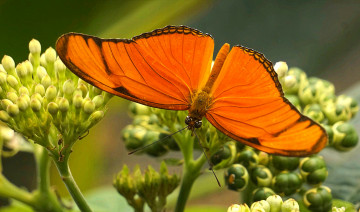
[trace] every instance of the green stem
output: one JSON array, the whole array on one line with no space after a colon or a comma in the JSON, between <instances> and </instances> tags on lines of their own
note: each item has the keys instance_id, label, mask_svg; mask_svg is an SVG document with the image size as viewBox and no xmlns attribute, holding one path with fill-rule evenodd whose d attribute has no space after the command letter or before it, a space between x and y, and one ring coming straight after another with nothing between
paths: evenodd
<instances>
[{"instance_id":1,"label":"green stem","mask_svg":"<svg viewBox=\"0 0 360 212\"><path fill-rule=\"evenodd\" d=\"M33 198L33 195L30 193L24 190L19 188L6 179L1 173L0 175L0 196L2 197L15 199L28 205L32 206L33 208L37 208L36 203Z\"/></svg>"},{"instance_id":2,"label":"green stem","mask_svg":"<svg viewBox=\"0 0 360 212\"><path fill-rule=\"evenodd\" d=\"M39 206L40 206L41 210L46 211L64 211L56 195L52 189L51 191L50 176L50 158L47 150L39 145L34 145L34 153L37 165L37 189L34 193L34 198Z\"/></svg>"},{"instance_id":3,"label":"green stem","mask_svg":"<svg viewBox=\"0 0 360 212\"><path fill-rule=\"evenodd\" d=\"M91 211L91 210L86 201L75 181L71 173L69 166L69 152L65 153L64 152L64 156L63 160L59 160L55 158L54 159L55 164L59 172L61 177L67 188L73 199L81 211L86 212Z\"/></svg>"},{"instance_id":4,"label":"green stem","mask_svg":"<svg viewBox=\"0 0 360 212\"><path fill-rule=\"evenodd\" d=\"M200 174L201 169L204 164L206 161L206 159L204 155L202 155L196 160L193 159L193 145L194 139L187 139L186 140L187 136L184 136L185 139L180 139L180 143L179 141L178 144L181 150L184 157L184 164L182 180L180 187L180 190L175 209L175 212L183 212L190 193L193 185L195 181Z\"/></svg>"}]
</instances>

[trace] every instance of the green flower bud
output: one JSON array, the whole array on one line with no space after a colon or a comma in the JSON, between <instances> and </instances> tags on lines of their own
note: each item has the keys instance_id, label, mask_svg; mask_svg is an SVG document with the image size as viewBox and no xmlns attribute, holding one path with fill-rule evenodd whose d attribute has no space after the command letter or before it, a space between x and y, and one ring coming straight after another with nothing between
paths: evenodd
<instances>
[{"instance_id":1,"label":"green flower bud","mask_svg":"<svg viewBox=\"0 0 360 212\"><path fill-rule=\"evenodd\" d=\"M7 109L7 113L12 117L14 117L18 115L19 113L19 109L18 105L14 104L12 104L8 106Z\"/></svg>"},{"instance_id":2,"label":"green flower bud","mask_svg":"<svg viewBox=\"0 0 360 212\"><path fill-rule=\"evenodd\" d=\"M346 208L344 207L339 208L335 207L333 207L332 210L332 212L345 212L346 210Z\"/></svg>"},{"instance_id":3,"label":"green flower bud","mask_svg":"<svg viewBox=\"0 0 360 212\"><path fill-rule=\"evenodd\" d=\"M308 104L310 105L306 105L304 109L303 114L307 116L315 121L319 123L324 120L325 116L322 111L321 106L318 104Z\"/></svg>"},{"instance_id":4,"label":"green flower bud","mask_svg":"<svg viewBox=\"0 0 360 212\"><path fill-rule=\"evenodd\" d=\"M59 110L64 113L65 112L67 112L69 108L69 101L65 98L60 98L59 101L58 106L59 104Z\"/></svg>"},{"instance_id":5,"label":"green flower bud","mask_svg":"<svg viewBox=\"0 0 360 212\"><path fill-rule=\"evenodd\" d=\"M313 84L308 84L299 88L299 98L301 101L303 105L312 104L317 102L317 100L318 94L316 88Z\"/></svg>"},{"instance_id":6,"label":"green flower bud","mask_svg":"<svg viewBox=\"0 0 360 212\"><path fill-rule=\"evenodd\" d=\"M94 86L92 86L92 93L95 95L100 95L102 92L103 91L98 88Z\"/></svg>"},{"instance_id":7,"label":"green flower bud","mask_svg":"<svg viewBox=\"0 0 360 212\"><path fill-rule=\"evenodd\" d=\"M336 99L336 95L334 93L330 93L326 92L321 94L320 93L319 100L320 101L318 101L321 106L324 107L328 104L335 103Z\"/></svg>"},{"instance_id":8,"label":"green flower bud","mask_svg":"<svg viewBox=\"0 0 360 212\"><path fill-rule=\"evenodd\" d=\"M272 195L270 196L265 200L269 203L270 207L270 212L281 212L281 208L283 203L282 198L278 195Z\"/></svg>"},{"instance_id":9,"label":"green flower bud","mask_svg":"<svg viewBox=\"0 0 360 212\"><path fill-rule=\"evenodd\" d=\"M36 99L42 102L43 101L43 97L38 93L34 93L31 97L31 101L32 99Z\"/></svg>"},{"instance_id":10,"label":"green flower bud","mask_svg":"<svg viewBox=\"0 0 360 212\"><path fill-rule=\"evenodd\" d=\"M49 113L54 116L55 115L56 115L59 109L59 107L55 102L51 102L49 103L47 108Z\"/></svg>"},{"instance_id":11,"label":"green flower bud","mask_svg":"<svg viewBox=\"0 0 360 212\"><path fill-rule=\"evenodd\" d=\"M36 73L39 80L41 81L43 78L44 77L47 75L47 72L45 68L41 66L40 65L37 69Z\"/></svg>"},{"instance_id":12,"label":"green flower bud","mask_svg":"<svg viewBox=\"0 0 360 212\"><path fill-rule=\"evenodd\" d=\"M122 132L122 136L123 140L125 143L125 147L129 150L134 150L139 148L145 144L144 137L147 132L146 128L142 126L127 125L123 130Z\"/></svg>"},{"instance_id":13,"label":"green flower bud","mask_svg":"<svg viewBox=\"0 0 360 212\"><path fill-rule=\"evenodd\" d=\"M5 55L2 59L2 60L1 64L2 62L3 67L9 75L10 74L15 74L15 63L13 59L9 56Z\"/></svg>"},{"instance_id":14,"label":"green flower bud","mask_svg":"<svg viewBox=\"0 0 360 212\"><path fill-rule=\"evenodd\" d=\"M287 196L295 193L301 188L302 184L302 180L300 174L291 172L288 172L284 171L273 177L272 186L275 192L278 194Z\"/></svg>"},{"instance_id":15,"label":"green flower bud","mask_svg":"<svg viewBox=\"0 0 360 212\"><path fill-rule=\"evenodd\" d=\"M46 90L45 96L48 101L51 101L55 99L57 95L57 91L55 86L51 85L50 85Z\"/></svg>"},{"instance_id":16,"label":"green flower bud","mask_svg":"<svg viewBox=\"0 0 360 212\"><path fill-rule=\"evenodd\" d=\"M7 82L10 86L16 90L18 90L19 86L19 83L17 79L12 75L7 75Z\"/></svg>"},{"instance_id":17,"label":"green flower bud","mask_svg":"<svg viewBox=\"0 0 360 212\"><path fill-rule=\"evenodd\" d=\"M29 43L29 49L31 54L40 54L41 52L41 45L39 41L35 39L32 39Z\"/></svg>"},{"instance_id":18,"label":"green flower bud","mask_svg":"<svg viewBox=\"0 0 360 212\"><path fill-rule=\"evenodd\" d=\"M23 111L24 111L29 107L30 103L30 99L25 97L27 96L25 95L20 96L17 100L17 104L20 110Z\"/></svg>"},{"instance_id":19,"label":"green flower bud","mask_svg":"<svg viewBox=\"0 0 360 212\"><path fill-rule=\"evenodd\" d=\"M42 96L46 95L45 94L45 89L43 85L41 84L37 84L35 87L35 93L37 93L41 95Z\"/></svg>"},{"instance_id":20,"label":"green flower bud","mask_svg":"<svg viewBox=\"0 0 360 212\"><path fill-rule=\"evenodd\" d=\"M268 202L264 200L259 200L261 201L257 201L252 204L250 208L251 211L264 212L270 212L270 206Z\"/></svg>"},{"instance_id":21,"label":"green flower bud","mask_svg":"<svg viewBox=\"0 0 360 212\"><path fill-rule=\"evenodd\" d=\"M291 171L297 169L299 165L299 161L300 161L298 157L290 157L282 156L272 155L272 160L271 160L274 167L275 168L280 171L282 171L286 170Z\"/></svg>"},{"instance_id":22,"label":"green flower bud","mask_svg":"<svg viewBox=\"0 0 360 212\"><path fill-rule=\"evenodd\" d=\"M271 188L265 187L258 187L260 188L256 188L252 193L252 198L254 202L256 201L265 200L269 197L273 195L275 195L275 193Z\"/></svg>"},{"instance_id":23,"label":"green flower bud","mask_svg":"<svg viewBox=\"0 0 360 212\"><path fill-rule=\"evenodd\" d=\"M333 141L332 145L338 150L343 151L348 151L355 147L357 145L358 141L359 140L358 135L355 129L351 124L342 122L337 122L332 127L334 135L333 136Z\"/></svg>"},{"instance_id":24,"label":"green flower bud","mask_svg":"<svg viewBox=\"0 0 360 212\"><path fill-rule=\"evenodd\" d=\"M296 67L293 67L289 69L286 77L285 78L283 85L284 92L288 94L297 94L300 86L301 85L307 81L306 73L300 69Z\"/></svg>"},{"instance_id":25,"label":"green flower bud","mask_svg":"<svg viewBox=\"0 0 360 212\"><path fill-rule=\"evenodd\" d=\"M18 95L14 92L8 92L7 95L7 99L8 99L13 102L13 103L17 101L18 97Z\"/></svg>"},{"instance_id":26,"label":"green flower bud","mask_svg":"<svg viewBox=\"0 0 360 212\"><path fill-rule=\"evenodd\" d=\"M332 198L331 191L328 187L324 186L320 186L320 187L310 189L306 191L303 197L303 201L306 207L311 211L323 212L327 212L331 210L332 206Z\"/></svg>"},{"instance_id":27,"label":"green flower bud","mask_svg":"<svg viewBox=\"0 0 360 212\"><path fill-rule=\"evenodd\" d=\"M7 73L2 64L0 64L0 72L5 73Z\"/></svg>"},{"instance_id":28,"label":"green flower bud","mask_svg":"<svg viewBox=\"0 0 360 212\"><path fill-rule=\"evenodd\" d=\"M46 75L42 78L41 83L44 87L46 89L50 86L52 82L51 83L51 79L49 75Z\"/></svg>"},{"instance_id":29,"label":"green flower bud","mask_svg":"<svg viewBox=\"0 0 360 212\"><path fill-rule=\"evenodd\" d=\"M264 166L268 165L269 161L270 161L270 157L269 154L261 151L258 153L259 163L260 165L264 165Z\"/></svg>"},{"instance_id":30,"label":"green flower bud","mask_svg":"<svg viewBox=\"0 0 360 212\"><path fill-rule=\"evenodd\" d=\"M325 130L327 135L328 135L328 141L327 145L333 145L333 139L334 135L333 131L332 126L326 125L327 124L322 124L322 126Z\"/></svg>"},{"instance_id":31,"label":"green flower bud","mask_svg":"<svg viewBox=\"0 0 360 212\"><path fill-rule=\"evenodd\" d=\"M225 173L225 182L229 190L240 191L246 188L247 184L248 184L249 176L247 170L243 165L238 164L234 164L228 168Z\"/></svg>"},{"instance_id":32,"label":"green flower bud","mask_svg":"<svg viewBox=\"0 0 360 212\"><path fill-rule=\"evenodd\" d=\"M268 187L271 185L272 179L272 174L269 168L266 167L261 165L259 165L251 169L250 173L251 179L254 184L259 187Z\"/></svg>"},{"instance_id":33,"label":"green flower bud","mask_svg":"<svg viewBox=\"0 0 360 212\"><path fill-rule=\"evenodd\" d=\"M301 110L300 100L298 96L293 94L285 94L286 99L288 99L292 105L293 104L300 112Z\"/></svg>"},{"instance_id":34,"label":"green flower bud","mask_svg":"<svg viewBox=\"0 0 360 212\"><path fill-rule=\"evenodd\" d=\"M150 108L144 105L132 102L132 103L129 104L129 107L131 114L135 116L136 115L149 115L151 113Z\"/></svg>"},{"instance_id":35,"label":"green flower bud","mask_svg":"<svg viewBox=\"0 0 360 212\"><path fill-rule=\"evenodd\" d=\"M2 72L0 72L0 85L2 86L6 84L7 82L7 74Z\"/></svg>"},{"instance_id":36,"label":"green flower bud","mask_svg":"<svg viewBox=\"0 0 360 212\"><path fill-rule=\"evenodd\" d=\"M213 165L217 165L218 164L222 161L228 159L230 156L231 158L231 151L229 146L228 145L224 145L223 148L221 148L211 156L210 160Z\"/></svg>"},{"instance_id":37,"label":"green flower bud","mask_svg":"<svg viewBox=\"0 0 360 212\"><path fill-rule=\"evenodd\" d=\"M2 99L1 101L1 105L3 109L5 109L10 105L14 103L8 99Z\"/></svg>"},{"instance_id":38,"label":"green flower bud","mask_svg":"<svg viewBox=\"0 0 360 212\"><path fill-rule=\"evenodd\" d=\"M345 106L346 107L350 108L351 116L352 117L354 117L357 113L359 109L359 108L358 104L356 100L348 96L344 95L339 95L336 101L336 104Z\"/></svg>"},{"instance_id":39,"label":"green flower bud","mask_svg":"<svg viewBox=\"0 0 360 212\"><path fill-rule=\"evenodd\" d=\"M22 79L25 79L28 74L28 71L24 63L19 63L16 67L16 72L18 76Z\"/></svg>"},{"instance_id":40,"label":"green flower bud","mask_svg":"<svg viewBox=\"0 0 360 212\"><path fill-rule=\"evenodd\" d=\"M27 60L22 63L25 65L25 66L28 72L28 76L29 75L33 74L33 67L30 61Z\"/></svg>"},{"instance_id":41,"label":"green flower bud","mask_svg":"<svg viewBox=\"0 0 360 212\"><path fill-rule=\"evenodd\" d=\"M94 112L95 108L95 103L90 100L86 101L87 100L84 100L84 104L83 109L85 113L92 114L90 113Z\"/></svg>"},{"instance_id":42,"label":"green flower bud","mask_svg":"<svg viewBox=\"0 0 360 212\"><path fill-rule=\"evenodd\" d=\"M9 115L6 111L1 110L0 113L0 120L4 122L8 122L11 117Z\"/></svg>"},{"instance_id":43,"label":"green flower bud","mask_svg":"<svg viewBox=\"0 0 360 212\"><path fill-rule=\"evenodd\" d=\"M349 107L340 104L330 103L329 103L324 106L323 107L323 111L329 122L329 124L333 124L339 121L347 121L351 119L351 111Z\"/></svg>"},{"instance_id":44,"label":"green flower bud","mask_svg":"<svg viewBox=\"0 0 360 212\"><path fill-rule=\"evenodd\" d=\"M104 117L105 113L102 111L97 111L93 112L90 116L89 119L92 124L90 125L92 126L97 123Z\"/></svg>"},{"instance_id":45,"label":"green flower bud","mask_svg":"<svg viewBox=\"0 0 360 212\"><path fill-rule=\"evenodd\" d=\"M28 88L27 88L23 86L22 85L19 89L19 94L21 95L25 95L29 96L29 92Z\"/></svg>"},{"instance_id":46,"label":"green flower bud","mask_svg":"<svg viewBox=\"0 0 360 212\"><path fill-rule=\"evenodd\" d=\"M104 102L104 97L102 95L98 95L94 97L92 101L95 103L95 108L98 108L102 106Z\"/></svg>"},{"instance_id":47,"label":"green flower bud","mask_svg":"<svg viewBox=\"0 0 360 212\"><path fill-rule=\"evenodd\" d=\"M73 101L73 105L76 106L74 107L78 109L82 107L83 99L83 97L79 94L75 95L74 94Z\"/></svg>"},{"instance_id":48,"label":"green flower bud","mask_svg":"<svg viewBox=\"0 0 360 212\"><path fill-rule=\"evenodd\" d=\"M313 185L317 185L323 182L324 182L328 175L328 173L325 162L321 156L310 156L312 157L308 157L301 160L299 168L300 168L300 172L304 180L309 184Z\"/></svg>"},{"instance_id":49,"label":"green flower bud","mask_svg":"<svg viewBox=\"0 0 360 212\"><path fill-rule=\"evenodd\" d=\"M39 112L41 109L41 103L37 98L33 98L30 102L30 106L33 111L35 112Z\"/></svg>"},{"instance_id":50,"label":"green flower bud","mask_svg":"<svg viewBox=\"0 0 360 212\"><path fill-rule=\"evenodd\" d=\"M45 53L45 58L47 62L47 64L52 63L54 63L56 59L57 55L56 57L56 52L53 48L49 47L45 52L44 55Z\"/></svg>"},{"instance_id":51,"label":"green flower bud","mask_svg":"<svg viewBox=\"0 0 360 212\"><path fill-rule=\"evenodd\" d=\"M248 204L244 204L238 205L239 204L235 204L231 205L228 209L227 212L250 212L250 210L248 206L246 205Z\"/></svg>"},{"instance_id":52,"label":"green flower bud","mask_svg":"<svg viewBox=\"0 0 360 212\"><path fill-rule=\"evenodd\" d=\"M73 93L75 89L73 81L70 79L66 81L65 81L63 85L63 90L65 94L69 96L73 94L71 93Z\"/></svg>"},{"instance_id":53,"label":"green flower bud","mask_svg":"<svg viewBox=\"0 0 360 212\"><path fill-rule=\"evenodd\" d=\"M243 165L248 168L256 167L255 166L259 163L259 159L258 156L255 151L251 148L245 148L244 150L239 153L238 153L236 162L237 162Z\"/></svg>"},{"instance_id":54,"label":"green flower bud","mask_svg":"<svg viewBox=\"0 0 360 212\"><path fill-rule=\"evenodd\" d=\"M43 54L41 54L40 58L40 62L41 66L46 67L47 67L47 63L44 52Z\"/></svg>"},{"instance_id":55,"label":"green flower bud","mask_svg":"<svg viewBox=\"0 0 360 212\"><path fill-rule=\"evenodd\" d=\"M276 62L274 66L274 69L278 76L278 78L283 78L286 74L288 70L288 66L286 62L280 61L278 62Z\"/></svg>"},{"instance_id":56,"label":"green flower bud","mask_svg":"<svg viewBox=\"0 0 360 212\"><path fill-rule=\"evenodd\" d=\"M300 212L299 205L296 200L295 200L291 198L283 202L281 209L282 212Z\"/></svg>"},{"instance_id":57,"label":"green flower bud","mask_svg":"<svg viewBox=\"0 0 360 212\"><path fill-rule=\"evenodd\" d=\"M78 84L77 90L78 89L82 92L82 96L86 96L88 92L88 87L83 83L79 83L81 84Z\"/></svg>"},{"instance_id":58,"label":"green flower bud","mask_svg":"<svg viewBox=\"0 0 360 212\"><path fill-rule=\"evenodd\" d=\"M168 143L167 142L166 140L170 140L171 139L167 139L162 142L157 142L155 143L153 142L160 140L160 137L161 133L157 131L149 130L147 130L147 131L143 138L145 142L144 146L145 145L146 145L152 144L144 150L147 154L151 156L158 157L163 155L168 152L168 150L164 144Z\"/></svg>"}]
</instances>

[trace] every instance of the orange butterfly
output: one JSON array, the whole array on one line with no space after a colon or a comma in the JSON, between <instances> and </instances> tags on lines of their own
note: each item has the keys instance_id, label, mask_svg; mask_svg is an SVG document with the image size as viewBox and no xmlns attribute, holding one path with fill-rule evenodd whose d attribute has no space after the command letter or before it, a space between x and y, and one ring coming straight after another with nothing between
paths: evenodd
<instances>
[{"instance_id":1,"label":"orange butterfly","mask_svg":"<svg viewBox=\"0 0 360 212\"><path fill-rule=\"evenodd\" d=\"M168 26L129 39L102 39L97 37L75 33L66 34L60 37L56 44L56 50L60 58L71 71L89 83L103 90L126 99L152 107L175 110L188 110L189 114L185 121L191 131L200 127L203 116L219 130L230 137L247 145L268 153L289 156L305 156L319 152L327 144L327 136L325 131L321 126L302 114L285 98L276 73L271 62L265 58L263 54L242 46L235 46L230 50L229 44L224 44L217 55L213 67L211 68L213 58L214 42L212 37L197 30L184 26Z\"/></svg>"}]
</instances>

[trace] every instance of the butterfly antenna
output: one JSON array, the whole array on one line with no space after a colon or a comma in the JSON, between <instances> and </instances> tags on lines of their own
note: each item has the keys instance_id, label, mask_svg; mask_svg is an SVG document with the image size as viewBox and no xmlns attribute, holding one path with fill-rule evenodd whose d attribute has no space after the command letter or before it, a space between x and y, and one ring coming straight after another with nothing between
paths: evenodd
<instances>
[{"instance_id":1,"label":"butterfly antenna","mask_svg":"<svg viewBox=\"0 0 360 212\"><path fill-rule=\"evenodd\" d=\"M145 149L152 145L153 145L159 142L163 142L166 139L177 133L182 131L186 129L187 128L188 128L187 126L179 130L164 137L158 140L153 142L153 143L148 144L144 146L134 150L130 152L128 152L128 156L129 155L133 154L137 152Z\"/></svg>"},{"instance_id":2,"label":"butterfly antenna","mask_svg":"<svg viewBox=\"0 0 360 212\"><path fill-rule=\"evenodd\" d=\"M211 170L219 186L220 188L221 186L220 181L218 179L213 169L213 166L208 157L205 151L205 147L202 146L200 140L199 136L197 135L195 130L193 131L196 136L198 139L199 144L202 149L203 153L204 154L209 166L209 170Z\"/></svg>"}]
</instances>

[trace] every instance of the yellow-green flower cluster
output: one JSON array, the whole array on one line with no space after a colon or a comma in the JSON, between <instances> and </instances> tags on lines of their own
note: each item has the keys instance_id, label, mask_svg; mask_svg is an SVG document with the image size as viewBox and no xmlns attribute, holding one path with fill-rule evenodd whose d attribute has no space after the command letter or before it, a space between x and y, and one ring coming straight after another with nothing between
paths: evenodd
<instances>
[{"instance_id":1,"label":"yellow-green flower cluster","mask_svg":"<svg viewBox=\"0 0 360 212\"><path fill-rule=\"evenodd\" d=\"M229 207L227 211L230 212L298 212L300 211L299 206L299 205L295 200L291 198L283 202L282 198L280 196L276 195L271 195L273 196L269 196L266 200L257 201L253 203L250 207L250 208L245 204L237 205L239 204L234 204Z\"/></svg>"},{"instance_id":2,"label":"yellow-green flower cluster","mask_svg":"<svg viewBox=\"0 0 360 212\"><path fill-rule=\"evenodd\" d=\"M329 145L341 151L347 151L352 149L358 144L358 136L354 128L351 124L345 123L355 116L359 108L358 103L351 97L345 95L335 96L335 88L333 84L325 80L314 77L307 77L306 73L299 68L293 67L289 69L285 62L279 62L275 64L274 68L277 73L287 99L298 108L298 110L315 121L323 125L328 134L329 140Z\"/></svg>"},{"instance_id":3,"label":"yellow-green flower cluster","mask_svg":"<svg viewBox=\"0 0 360 212\"><path fill-rule=\"evenodd\" d=\"M156 172L150 165L143 175L142 174L138 165L133 172L134 173L130 173L128 168L125 164L123 168L114 179L114 186L117 190L127 201L129 205L133 207L135 211L143 211L145 202L152 211L163 211L166 205L166 199L169 194L173 192L175 188L179 185L180 180L177 175L169 175L166 165L163 161L160 168L160 173Z\"/></svg>"},{"instance_id":4,"label":"yellow-green flower cluster","mask_svg":"<svg viewBox=\"0 0 360 212\"><path fill-rule=\"evenodd\" d=\"M55 50L51 47L41 54L41 46L38 40L32 39L29 44L30 53L27 60L16 65L13 59L9 56L5 55L2 59L0 67L0 120L6 123L11 128L25 136L27 138L51 150L57 149L59 156L61 156L60 150L65 147L71 148L72 144L102 118L106 109L105 105L112 96L88 84L69 71L57 56Z\"/></svg>"}]
</instances>

